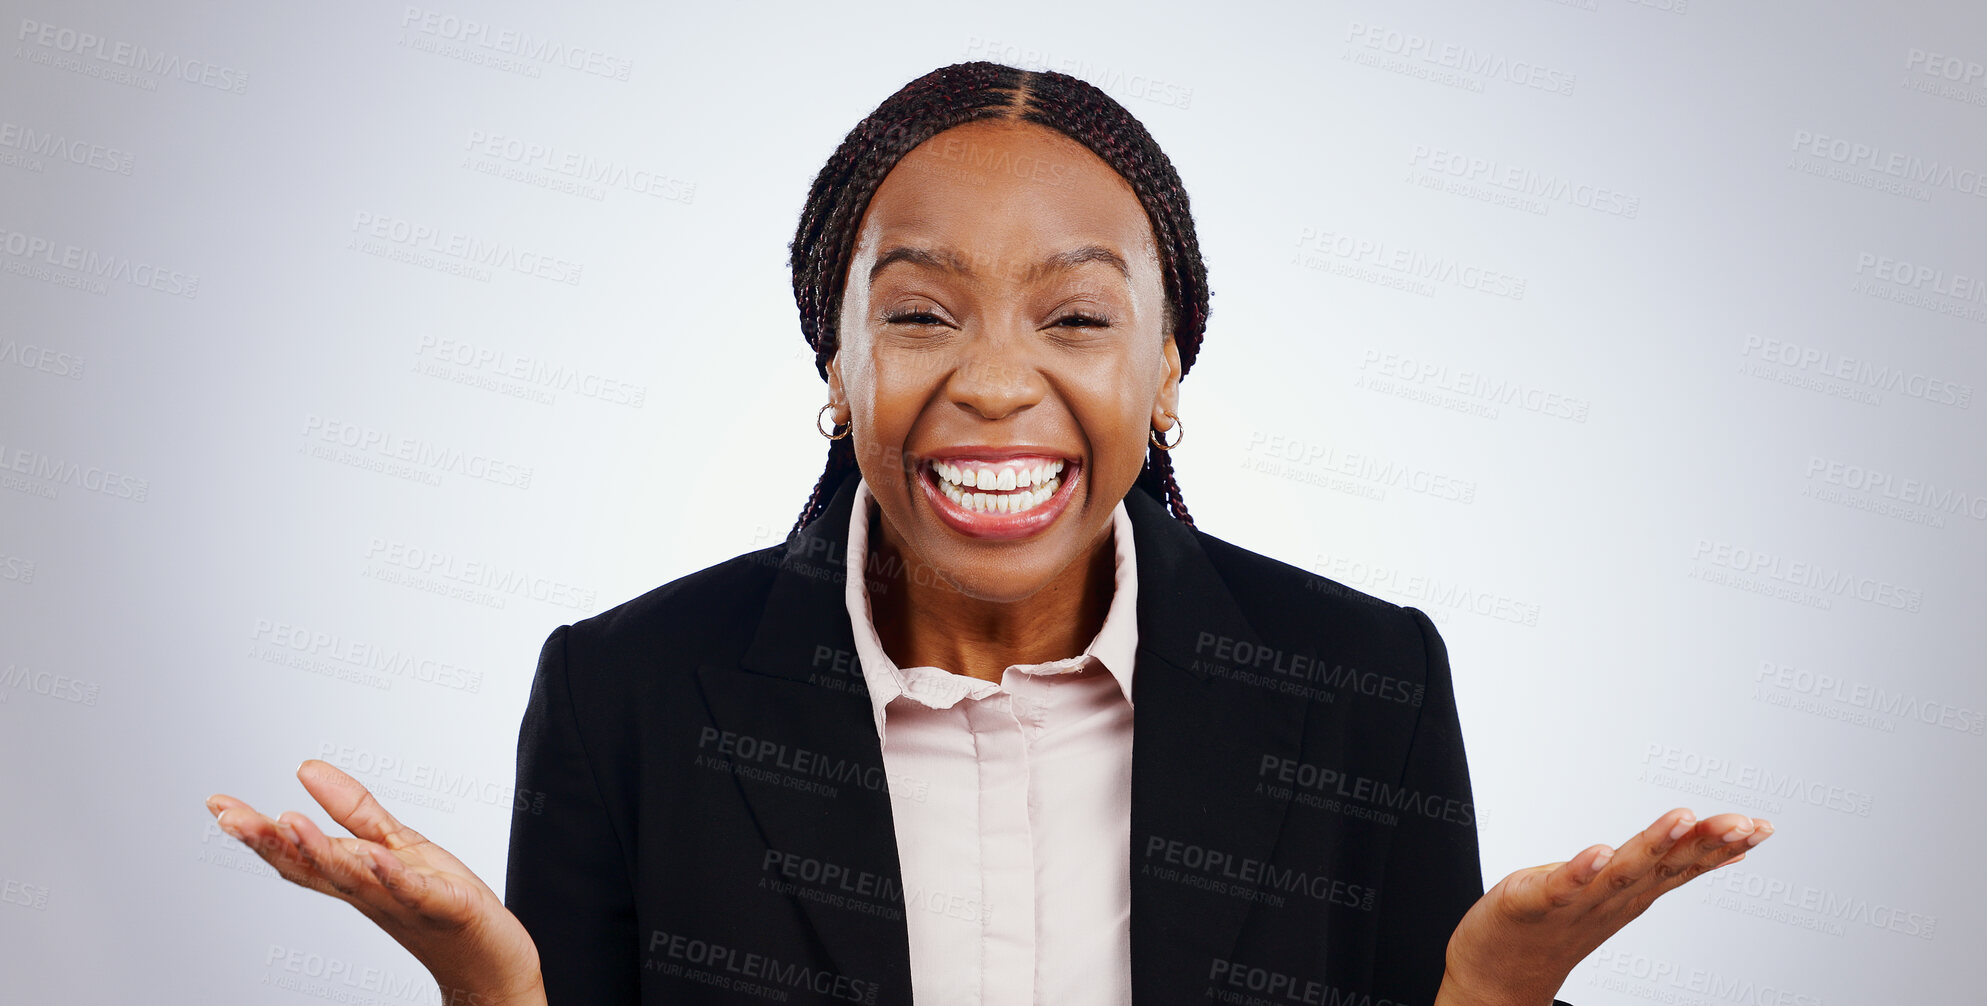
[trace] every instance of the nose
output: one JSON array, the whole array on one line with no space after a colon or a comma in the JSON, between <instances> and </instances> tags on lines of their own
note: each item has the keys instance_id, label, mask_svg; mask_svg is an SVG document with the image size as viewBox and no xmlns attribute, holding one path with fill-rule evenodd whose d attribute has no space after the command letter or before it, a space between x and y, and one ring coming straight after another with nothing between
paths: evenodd
<instances>
[{"instance_id":1,"label":"nose","mask_svg":"<svg viewBox=\"0 0 1987 1006\"><path fill-rule=\"evenodd\" d=\"M945 392L958 407L988 420L997 421L1031 406L1042 399L1048 386L1032 357L1032 334L1025 323L1016 323L989 325L968 336L946 385Z\"/></svg>"}]
</instances>

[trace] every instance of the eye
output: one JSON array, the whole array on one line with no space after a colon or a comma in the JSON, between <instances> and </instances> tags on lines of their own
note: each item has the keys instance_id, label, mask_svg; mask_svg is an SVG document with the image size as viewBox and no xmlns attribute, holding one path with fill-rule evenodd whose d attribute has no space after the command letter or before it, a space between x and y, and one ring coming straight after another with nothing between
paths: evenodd
<instances>
[{"instance_id":1,"label":"eye","mask_svg":"<svg viewBox=\"0 0 1987 1006\"><path fill-rule=\"evenodd\" d=\"M1109 327L1111 323L1106 319L1078 312L1066 315L1053 322L1051 326L1088 327Z\"/></svg>"},{"instance_id":2,"label":"eye","mask_svg":"<svg viewBox=\"0 0 1987 1006\"><path fill-rule=\"evenodd\" d=\"M932 313L924 311L895 313L885 317L885 322L892 324L904 324L922 326L942 324L942 320Z\"/></svg>"}]
</instances>

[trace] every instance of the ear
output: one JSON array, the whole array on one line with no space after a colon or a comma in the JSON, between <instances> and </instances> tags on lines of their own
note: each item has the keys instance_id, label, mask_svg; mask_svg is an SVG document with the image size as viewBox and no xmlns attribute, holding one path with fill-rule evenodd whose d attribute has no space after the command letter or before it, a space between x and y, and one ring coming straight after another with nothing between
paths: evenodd
<instances>
[{"instance_id":1,"label":"ear","mask_svg":"<svg viewBox=\"0 0 1987 1006\"><path fill-rule=\"evenodd\" d=\"M1151 418L1151 427L1162 432L1171 430L1174 421L1165 417L1167 412L1178 414L1178 387L1182 374L1180 357L1174 337L1169 333L1164 338L1162 349L1165 370L1162 382L1156 395Z\"/></svg>"},{"instance_id":2,"label":"ear","mask_svg":"<svg viewBox=\"0 0 1987 1006\"><path fill-rule=\"evenodd\" d=\"M850 411L839 364L839 351L826 364L829 397L828 404L835 406L831 416L836 426L843 425L850 421Z\"/></svg>"}]
</instances>

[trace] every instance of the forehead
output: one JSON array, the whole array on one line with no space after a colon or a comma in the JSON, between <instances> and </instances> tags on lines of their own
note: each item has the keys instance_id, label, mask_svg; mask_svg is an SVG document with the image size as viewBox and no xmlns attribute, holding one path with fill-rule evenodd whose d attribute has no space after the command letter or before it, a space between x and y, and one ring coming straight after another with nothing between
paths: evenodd
<instances>
[{"instance_id":1,"label":"forehead","mask_svg":"<svg viewBox=\"0 0 1987 1006\"><path fill-rule=\"evenodd\" d=\"M871 262L883 250L906 245L939 249L966 262L1013 264L1021 268L1075 248L1098 246L1118 252L1137 273L1141 264L1157 272L1157 253L1149 220L1130 183L1088 148L1055 130L1023 121L974 122L938 133L906 154L884 179L865 211L854 251L855 264ZM866 273L867 267L850 273L853 280Z\"/></svg>"}]
</instances>

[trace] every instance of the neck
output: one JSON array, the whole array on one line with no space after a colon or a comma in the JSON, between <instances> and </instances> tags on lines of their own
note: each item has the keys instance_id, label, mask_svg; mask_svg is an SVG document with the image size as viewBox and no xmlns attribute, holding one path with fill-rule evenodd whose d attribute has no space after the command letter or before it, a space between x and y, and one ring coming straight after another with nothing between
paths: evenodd
<instances>
[{"instance_id":1,"label":"neck","mask_svg":"<svg viewBox=\"0 0 1987 1006\"><path fill-rule=\"evenodd\" d=\"M1041 589L1025 598L1007 603L965 595L903 548L877 510L872 508L870 567L894 571L887 579L870 581L871 607L882 649L900 667L932 666L997 684L1007 667L1067 658L1081 654L1101 629L1115 590L1115 546L1113 529Z\"/></svg>"}]
</instances>

